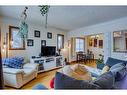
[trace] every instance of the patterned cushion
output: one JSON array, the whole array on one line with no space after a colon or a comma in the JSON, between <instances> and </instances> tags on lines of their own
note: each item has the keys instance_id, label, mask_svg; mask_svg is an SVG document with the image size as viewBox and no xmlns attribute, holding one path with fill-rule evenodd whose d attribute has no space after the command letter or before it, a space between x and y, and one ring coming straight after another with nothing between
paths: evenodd
<instances>
[{"instance_id":1,"label":"patterned cushion","mask_svg":"<svg viewBox=\"0 0 127 95\"><path fill-rule=\"evenodd\" d=\"M23 67L24 62L24 58L22 57L15 57L11 58L6 58L1 61L3 61L3 65L7 66L11 68L22 69Z\"/></svg>"}]
</instances>

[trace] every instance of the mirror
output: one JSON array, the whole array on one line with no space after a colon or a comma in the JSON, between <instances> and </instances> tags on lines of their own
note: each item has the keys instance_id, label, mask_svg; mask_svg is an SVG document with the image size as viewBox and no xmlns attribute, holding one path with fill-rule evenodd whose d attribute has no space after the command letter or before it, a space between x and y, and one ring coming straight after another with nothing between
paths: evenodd
<instances>
[{"instance_id":1,"label":"mirror","mask_svg":"<svg viewBox=\"0 0 127 95\"><path fill-rule=\"evenodd\" d=\"M122 30L120 31L114 31L113 34L113 51L116 52L120 52L123 53L121 52L125 53L127 50L127 30Z\"/></svg>"},{"instance_id":2,"label":"mirror","mask_svg":"<svg viewBox=\"0 0 127 95\"><path fill-rule=\"evenodd\" d=\"M21 39L18 35L19 29L18 27L10 26L9 27L9 50L25 50L25 41Z\"/></svg>"},{"instance_id":3,"label":"mirror","mask_svg":"<svg viewBox=\"0 0 127 95\"><path fill-rule=\"evenodd\" d=\"M60 34L57 34L57 50L63 49L64 47L64 35Z\"/></svg>"}]
</instances>

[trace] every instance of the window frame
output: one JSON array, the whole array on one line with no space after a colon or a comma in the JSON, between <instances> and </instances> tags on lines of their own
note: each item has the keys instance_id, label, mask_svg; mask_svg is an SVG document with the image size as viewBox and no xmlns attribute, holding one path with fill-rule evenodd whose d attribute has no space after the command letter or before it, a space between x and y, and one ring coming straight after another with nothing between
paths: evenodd
<instances>
[{"instance_id":1,"label":"window frame","mask_svg":"<svg viewBox=\"0 0 127 95\"><path fill-rule=\"evenodd\" d=\"M82 40L80 39L82 39L84 43L83 46L84 46L83 51L81 51L82 52L86 51L85 50L85 38L76 38L75 41L75 52L80 52L80 47L80 44L79 47L79 51L77 51L76 46L76 39Z\"/></svg>"}]
</instances>

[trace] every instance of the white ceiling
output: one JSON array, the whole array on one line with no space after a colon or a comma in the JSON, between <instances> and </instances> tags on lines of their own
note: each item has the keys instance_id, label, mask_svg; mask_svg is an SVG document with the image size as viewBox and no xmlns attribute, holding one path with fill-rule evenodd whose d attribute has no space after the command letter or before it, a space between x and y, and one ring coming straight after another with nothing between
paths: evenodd
<instances>
[{"instance_id":1,"label":"white ceiling","mask_svg":"<svg viewBox=\"0 0 127 95\"><path fill-rule=\"evenodd\" d=\"M125 17L127 16L127 6L51 6L49 11L48 18L48 25L54 27L65 30L69 31L72 30L83 27L91 25L108 21L120 18ZM11 18L20 19L21 12L24 10L24 6L0 6L0 16L2 16ZM27 15L28 15L27 20L29 22L38 24L42 24L42 21L44 21L44 17L42 17L40 13L39 8L38 6L28 6Z\"/></svg>"}]
</instances>

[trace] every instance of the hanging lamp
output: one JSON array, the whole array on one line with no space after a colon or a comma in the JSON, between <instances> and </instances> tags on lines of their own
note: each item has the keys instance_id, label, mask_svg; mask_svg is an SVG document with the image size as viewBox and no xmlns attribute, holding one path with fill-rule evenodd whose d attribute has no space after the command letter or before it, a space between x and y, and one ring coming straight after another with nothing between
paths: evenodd
<instances>
[{"instance_id":1,"label":"hanging lamp","mask_svg":"<svg viewBox=\"0 0 127 95\"><path fill-rule=\"evenodd\" d=\"M47 25L48 23L47 22L49 9L51 7L48 5L39 5L41 14L43 16L45 16L45 29L47 29Z\"/></svg>"}]
</instances>

